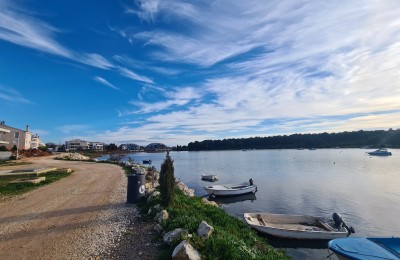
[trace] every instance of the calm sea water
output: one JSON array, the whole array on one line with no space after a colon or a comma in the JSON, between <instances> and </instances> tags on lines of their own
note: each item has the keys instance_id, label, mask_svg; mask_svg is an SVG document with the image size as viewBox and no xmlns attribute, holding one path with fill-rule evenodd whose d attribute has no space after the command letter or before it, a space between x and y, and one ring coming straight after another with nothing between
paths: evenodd
<instances>
[{"instance_id":1,"label":"calm sea water","mask_svg":"<svg viewBox=\"0 0 400 260\"><path fill-rule=\"evenodd\" d=\"M182 152L170 152L171 157L174 161L175 177L183 181L186 185L195 190L196 196L206 196L203 186L211 184L201 180L201 174L219 174L219 181L214 183L241 183L253 178L259 190L254 196L246 196L222 200L226 212L242 220L244 212L264 212L323 216L330 217L334 211L341 214L347 224L354 227L357 233L351 236L400 236L400 150L390 149L393 155L388 157L373 157L365 155L366 150L360 149L320 149L318 150L264 150L230 151ZM320 243L315 242L303 243L268 238L271 244L284 250L295 259L321 259L328 256L328 252L326 242ZM158 169L165 158L165 153L136 153L127 155L137 162L152 159L152 165Z\"/></svg>"}]
</instances>

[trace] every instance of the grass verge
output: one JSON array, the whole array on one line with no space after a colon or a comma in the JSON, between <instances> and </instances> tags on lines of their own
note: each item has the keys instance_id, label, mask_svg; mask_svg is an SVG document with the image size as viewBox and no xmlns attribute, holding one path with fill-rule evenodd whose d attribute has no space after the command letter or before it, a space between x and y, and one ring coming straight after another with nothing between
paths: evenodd
<instances>
[{"instance_id":1,"label":"grass verge","mask_svg":"<svg viewBox=\"0 0 400 260\"><path fill-rule=\"evenodd\" d=\"M177 188L174 205L167 208L170 218L161 224L166 232L179 228L185 228L193 236L185 238L201 253L203 259L291 259L282 250L278 250L267 244L265 238L259 237L257 233L240 220L229 215L222 210L214 206L204 204L200 198L186 196ZM196 231L202 219L215 228L210 238L204 240L197 236ZM161 204L161 199L157 198L149 203L140 203L139 207L142 213L142 217L148 220L153 219L156 212L147 214L150 208L157 204ZM161 251L159 259L170 259L174 248L181 241L177 241L170 247L166 247Z\"/></svg>"},{"instance_id":2,"label":"grass verge","mask_svg":"<svg viewBox=\"0 0 400 260\"><path fill-rule=\"evenodd\" d=\"M24 165L28 165L33 163L30 162L23 162L16 160L0 160L0 167L3 166L9 166Z\"/></svg>"},{"instance_id":3,"label":"grass verge","mask_svg":"<svg viewBox=\"0 0 400 260\"><path fill-rule=\"evenodd\" d=\"M45 176L46 180L36 184L23 182L17 183L12 182L21 179L34 178L38 176L36 174L28 175L20 175L4 176L0 176L0 196L8 196L19 195L29 191L38 187L46 185L71 175L72 172L68 172L67 170L58 170L39 175L41 176Z\"/></svg>"}]
</instances>

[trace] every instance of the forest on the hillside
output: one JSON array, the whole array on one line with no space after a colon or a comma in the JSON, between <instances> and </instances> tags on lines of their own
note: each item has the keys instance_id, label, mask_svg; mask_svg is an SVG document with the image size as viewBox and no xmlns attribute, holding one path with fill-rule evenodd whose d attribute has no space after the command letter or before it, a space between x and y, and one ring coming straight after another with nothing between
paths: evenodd
<instances>
[{"instance_id":1,"label":"forest on the hillside","mask_svg":"<svg viewBox=\"0 0 400 260\"><path fill-rule=\"evenodd\" d=\"M239 138L235 138L219 140L209 140L190 142L187 147L189 151L212 150L226 150L249 149L282 149L305 148L333 148L337 147L346 148L368 147L375 148L380 148L384 147L391 148L400 148L400 129L394 130L391 129L387 130L363 131L364 130L350 132L330 133L306 134L300 134L284 135L264 137Z\"/></svg>"}]
</instances>

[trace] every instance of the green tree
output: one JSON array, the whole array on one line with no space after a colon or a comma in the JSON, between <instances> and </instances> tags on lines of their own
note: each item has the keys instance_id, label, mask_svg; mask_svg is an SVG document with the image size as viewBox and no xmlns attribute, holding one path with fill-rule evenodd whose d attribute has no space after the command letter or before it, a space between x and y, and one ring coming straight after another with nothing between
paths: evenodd
<instances>
[{"instance_id":1,"label":"green tree","mask_svg":"<svg viewBox=\"0 0 400 260\"><path fill-rule=\"evenodd\" d=\"M173 201L175 197L175 183L174 170L173 161L169 155L168 151L166 157L161 167L160 176L160 191L164 206L166 206L170 205Z\"/></svg>"}]
</instances>

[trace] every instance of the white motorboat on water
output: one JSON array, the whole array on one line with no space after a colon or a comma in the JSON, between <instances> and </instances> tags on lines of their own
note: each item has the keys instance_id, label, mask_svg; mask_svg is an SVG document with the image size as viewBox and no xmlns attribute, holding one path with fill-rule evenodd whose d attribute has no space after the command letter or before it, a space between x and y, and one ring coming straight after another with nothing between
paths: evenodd
<instances>
[{"instance_id":1,"label":"white motorboat on water","mask_svg":"<svg viewBox=\"0 0 400 260\"><path fill-rule=\"evenodd\" d=\"M333 251L339 259L347 259L358 260L371 259L369 260L378 259L400 259L400 237L388 237L366 238L359 238L344 238L336 239L329 241L328 245L329 249Z\"/></svg>"},{"instance_id":2,"label":"white motorboat on water","mask_svg":"<svg viewBox=\"0 0 400 260\"><path fill-rule=\"evenodd\" d=\"M203 180L210 181L214 182L212 181L217 181L219 177L217 176L219 175L213 175L209 174L211 175L201 175L201 179Z\"/></svg>"},{"instance_id":3,"label":"white motorboat on water","mask_svg":"<svg viewBox=\"0 0 400 260\"><path fill-rule=\"evenodd\" d=\"M393 154L390 152L385 148L382 148L371 152L367 152L368 155L375 156L390 156Z\"/></svg>"},{"instance_id":4,"label":"white motorboat on water","mask_svg":"<svg viewBox=\"0 0 400 260\"><path fill-rule=\"evenodd\" d=\"M225 184L213 185L205 186L204 188L207 193L211 195L218 196L232 196L245 194L250 193L254 193L258 190L256 184L255 186L252 179L250 179L249 183L237 184Z\"/></svg>"},{"instance_id":5,"label":"white motorboat on water","mask_svg":"<svg viewBox=\"0 0 400 260\"><path fill-rule=\"evenodd\" d=\"M331 220L321 217L319 217L300 215L274 214L270 213L244 213L244 218L247 224L260 232L277 237L293 239L322 239L324 240L340 238L349 236L355 230L351 227L347 227L339 214L334 213Z\"/></svg>"}]
</instances>

